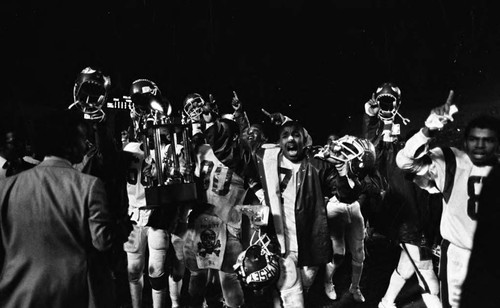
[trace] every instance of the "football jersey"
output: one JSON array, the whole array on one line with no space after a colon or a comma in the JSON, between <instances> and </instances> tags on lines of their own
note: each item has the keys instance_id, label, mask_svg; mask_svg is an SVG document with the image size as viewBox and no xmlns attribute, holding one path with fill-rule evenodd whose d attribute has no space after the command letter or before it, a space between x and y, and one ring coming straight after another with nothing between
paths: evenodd
<instances>
[{"instance_id":1,"label":"football jersey","mask_svg":"<svg viewBox=\"0 0 500 308\"><path fill-rule=\"evenodd\" d=\"M204 193L202 197L206 202L215 206L215 212L224 222L229 223L229 214L231 207L243 204L243 200L245 196L244 179L231 169L220 162L215 155L212 149L208 144L200 145L197 155L197 159L195 171L195 176L199 177L203 184Z\"/></svg>"},{"instance_id":2,"label":"football jersey","mask_svg":"<svg viewBox=\"0 0 500 308\"><path fill-rule=\"evenodd\" d=\"M296 231L295 214L295 204L297 192L296 181L297 173L302 163L293 163L281 154L280 157L280 165L279 169L280 179L280 187L282 199L283 213L286 243L286 248L287 252L293 251L294 252L298 252L298 247Z\"/></svg>"},{"instance_id":3,"label":"football jersey","mask_svg":"<svg viewBox=\"0 0 500 308\"><path fill-rule=\"evenodd\" d=\"M144 166L144 152L141 148L141 142L130 142L124 147L123 151L129 154L127 161L127 191L129 203L129 207L137 208L146 207L145 191L144 189L146 184L145 180L142 174L142 170Z\"/></svg>"},{"instance_id":4,"label":"football jersey","mask_svg":"<svg viewBox=\"0 0 500 308\"><path fill-rule=\"evenodd\" d=\"M431 149L429 156L432 158L433 164L431 171L436 187L443 195L443 211L441 221L440 230L442 237L461 248L468 249L472 249L473 237L477 224L476 217L478 209L478 204L477 204L483 181L492 169L492 166L475 166L466 153L454 148L443 149L439 148Z\"/></svg>"},{"instance_id":5,"label":"football jersey","mask_svg":"<svg viewBox=\"0 0 500 308\"><path fill-rule=\"evenodd\" d=\"M441 216L440 230L442 237L458 247L471 250L474 234L476 227L477 203L483 180L490 172L493 166L475 166L466 153L453 147L439 148L434 148L428 151L425 150L417 154L423 146L427 147L430 139L420 131L408 140L404 148L397 154L397 163L400 168L416 172L415 182L421 187L433 193L437 191L441 192L443 197L443 212Z\"/></svg>"},{"instance_id":6,"label":"football jersey","mask_svg":"<svg viewBox=\"0 0 500 308\"><path fill-rule=\"evenodd\" d=\"M183 251L186 265L190 270L197 271L195 270L210 268L220 270L223 263L226 244L226 226L218 216L208 213L202 213L195 218L194 217L193 227L188 229L184 237L185 244L184 242Z\"/></svg>"}]
</instances>

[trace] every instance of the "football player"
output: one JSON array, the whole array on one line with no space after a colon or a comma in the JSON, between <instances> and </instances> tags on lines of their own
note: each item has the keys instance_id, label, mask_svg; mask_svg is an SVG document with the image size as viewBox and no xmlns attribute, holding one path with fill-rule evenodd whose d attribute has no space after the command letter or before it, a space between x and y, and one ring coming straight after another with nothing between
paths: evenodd
<instances>
[{"instance_id":1,"label":"football player","mask_svg":"<svg viewBox=\"0 0 500 308\"><path fill-rule=\"evenodd\" d=\"M124 146L123 152L127 154L128 159L127 174L128 213L134 224L128 240L124 245L124 249L127 255L128 278L132 303L133 308L142 308L144 282L143 273L146 262L146 255L149 254L149 259L147 260L149 281L152 289L152 297L153 307L165 307L168 282L166 266L167 251L170 243L168 229L163 213L160 208L151 208L146 205L145 188L151 185L155 172L162 172L161 162L154 162L147 135L147 130L144 126L149 114L148 108L155 103L160 103L162 99L161 93L154 82L144 79L138 79L132 83L131 94L133 105L131 112L131 117L134 122L135 132L140 141L131 141Z\"/></svg>"},{"instance_id":2,"label":"football player","mask_svg":"<svg viewBox=\"0 0 500 308\"><path fill-rule=\"evenodd\" d=\"M327 213L333 249L333 259L326 266L324 280L325 293L331 300L336 300L337 296L332 279L336 271L344 262L347 240L352 258L352 266L351 284L349 290L355 301L364 303L365 299L359 287L365 256L364 242L365 224L361 209L371 194L378 194L380 190L376 187L367 188L369 182L363 179L374 172L376 155L374 146L368 140L347 135L337 140L328 140L328 144L315 157L335 163L336 160L347 162L347 176L351 187L357 191L359 195L356 199L349 202L341 202L336 198L332 198L327 207Z\"/></svg>"},{"instance_id":3,"label":"football player","mask_svg":"<svg viewBox=\"0 0 500 308\"><path fill-rule=\"evenodd\" d=\"M416 274L423 291L421 296L428 307L440 307L439 294L439 283L434 270L434 265L431 252L431 240L427 238L427 229L432 227L428 220L423 217L421 208L427 205L427 198L422 197L422 191L396 164L395 156L405 143L400 134L400 124L396 122L396 116L400 117L404 124L410 121L400 115L399 110L401 103L401 89L395 84L387 81L377 88L372 97L365 105L364 128L365 137L375 145L377 157L376 164L385 184L383 188L383 198L381 202L381 217L373 215L370 219L375 230L381 233L401 246L399 261L392 274L385 293L379 304L379 308L396 308L395 300L407 281Z\"/></svg>"},{"instance_id":4,"label":"football player","mask_svg":"<svg viewBox=\"0 0 500 308\"><path fill-rule=\"evenodd\" d=\"M228 116L219 115L217 106L212 96L207 103L198 97L188 104L190 109L185 113L193 115L193 123L198 122L192 132L199 131L203 137L198 139L204 141L196 146L196 164L195 175L200 180L202 189L200 193L202 201L205 205L193 210L189 219L190 229L186 238L185 251L186 265L190 271L189 293L194 307L201 307L204 300L209 273L215 274L216 279L220 284L225 305L229 307L241 307L244 303L244 294L239 280L233 268L238 256L243 250L241 239L241 215L231 215L234 206L243 204L246 191L250 187L263 201L263 195L257 176L257 171L253 162L245 159L251 157L244 153L249 150L241 145L240 132L243 128L238 123L246 123L233 117L244 116L241 112Z\"/></svg>"},{"instance_id":5,"label":"football player","mask_svg":"<svg viewBox=\"0 0 500 308\"><path fill-rule=\"evenodd\" d=\"M319 268L318 264L327 264L332 258L332 246L329 238L325 200L337 195L340 200L344 202L346 196L352 194L345 175L341 177L334 164L314 158L309 146L311 140L303 126L296 121L280 121L279 145L271 144L261 147L257 152L257 158L259 169L259 173L263 180L266 204L270 206L273 227L269 232L276 241L277 252L280 257L280 276L277 282L282 307L306 307L307 293L315 278ZM344 164L338 164L339 169L343 169Z\"/></svg>"},{"instance_id":6,"label":"football player","mask_svg":"<svg viewBox=\"0 0 500 308\"><path fill-rule=\"evenodd\" d=\"M421 187L433 191L438 190L443 196L442 202L443 210L440 225L440 230L442 238L440 263L441 297L443 306L458 307L461 294L461 287L467 273L467 267L471 251L476 224L476 217L478 210L477 202L481 189L483 180L498 161L496 154L498 152L500 131L498 119L488 115L480 116L469 122L464 131L464 150L460 150L454 147L436 147L429 150L429 142L444 126L453 120L453 113L458 110L452 102L453 92L450 90L450 95L444 105L433 109L425 122L425 126L406 142L405 147L398 152L396 160L399 167L416 175L416 179Z\"/></svg>"}]
</instances>

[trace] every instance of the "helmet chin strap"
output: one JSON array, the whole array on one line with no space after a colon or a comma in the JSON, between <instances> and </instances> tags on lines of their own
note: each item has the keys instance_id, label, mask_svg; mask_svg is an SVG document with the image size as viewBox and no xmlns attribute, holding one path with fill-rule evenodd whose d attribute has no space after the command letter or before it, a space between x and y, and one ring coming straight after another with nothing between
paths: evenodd
<instances>
[{"instance_id":1,"label":"helmet chin strap","mask_svg":"<svg viewBox=\"0 0 500 308\"><path fill-rule=\"evenodd\" d=\"M400 117L404 125L407 125L410 121L409 119L402 116L399 112L398 110L396 113L396 115L398 115Z\"/></svg>"}]
</instances>

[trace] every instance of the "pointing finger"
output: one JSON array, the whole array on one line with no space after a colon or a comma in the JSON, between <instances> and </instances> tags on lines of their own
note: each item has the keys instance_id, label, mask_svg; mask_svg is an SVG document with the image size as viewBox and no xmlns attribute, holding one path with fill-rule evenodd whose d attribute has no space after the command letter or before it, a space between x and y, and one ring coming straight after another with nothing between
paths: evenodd
<instances>
[{"instance_id":1,"label":"pointing finger","mask_svg":"<svg viewBox=\"0 0 500 308\"><path fill-rule=\"evenodd\" d=\"M262 108L261 110L266 116L271 117L271 114L264 109Z\"/></svg>"},{"instance_id":2,"label":"pointing finger","mask_svg":"<svg viewBox=\"0 0 500 308\"><path fill-rule=\"evenodd\" d=\"M453 104L454 92L455 91L451 90L450 91L445 104L449 106L451 106Z\"/></svg>"}]
</instances>

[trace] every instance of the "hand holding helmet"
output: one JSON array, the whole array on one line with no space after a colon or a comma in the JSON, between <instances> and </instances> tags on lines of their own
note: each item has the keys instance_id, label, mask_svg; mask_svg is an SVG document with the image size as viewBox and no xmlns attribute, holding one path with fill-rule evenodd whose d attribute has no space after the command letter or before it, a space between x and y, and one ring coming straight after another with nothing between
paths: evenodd
<instances>
[{"instance_id":1,"label":"hand holding helmet","mask_svg":"<svg viewBox=\"0 0 500 308\"><path fill-rule=\"evenodd\" d=\"M349 173L355 176L359 176L362 175L362 171L367 170L374 167L376 157L375 148L372 143L365 139L347 135L326 145L315 157L333 163L341 176L346 175Z\"/></svg>"}]
</instances>

